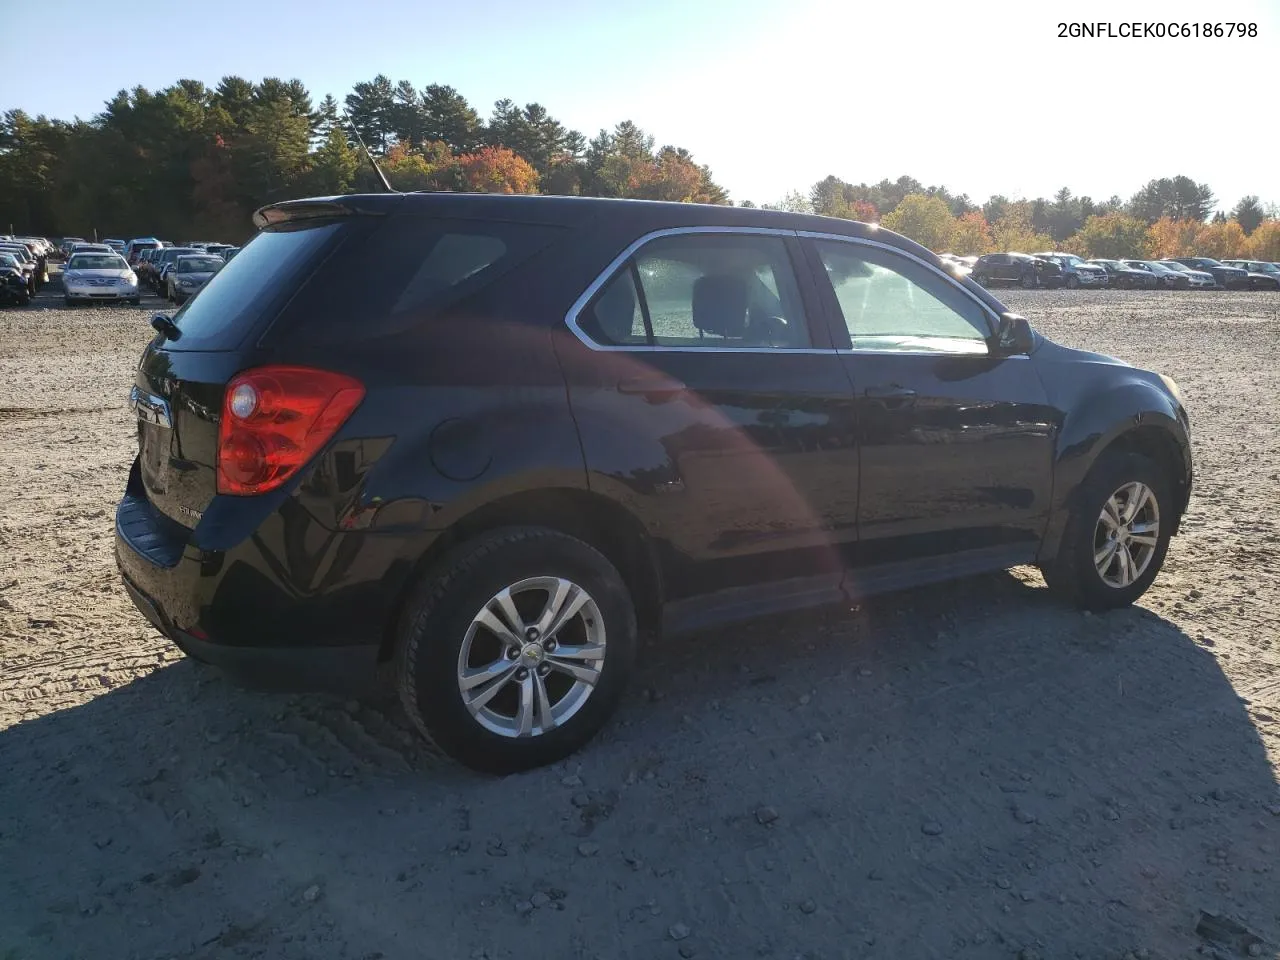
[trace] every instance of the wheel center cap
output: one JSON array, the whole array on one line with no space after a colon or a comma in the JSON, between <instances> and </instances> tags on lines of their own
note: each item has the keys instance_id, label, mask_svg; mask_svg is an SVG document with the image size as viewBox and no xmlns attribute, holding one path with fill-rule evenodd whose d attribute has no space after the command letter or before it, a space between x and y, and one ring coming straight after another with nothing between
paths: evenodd
<instances>
[{"instance_id":1,"label":"wheel center cap","mask_svg":"<svg viewBox=\"0 0 1280 960\"><path fill-rule=\"evenodd\" d=\"M544 651L542 645L536 642L526 644L521 650L520 657L522 664L529 667L536 666L542 662L544 655Z\"/></svg>"}]
</instances>

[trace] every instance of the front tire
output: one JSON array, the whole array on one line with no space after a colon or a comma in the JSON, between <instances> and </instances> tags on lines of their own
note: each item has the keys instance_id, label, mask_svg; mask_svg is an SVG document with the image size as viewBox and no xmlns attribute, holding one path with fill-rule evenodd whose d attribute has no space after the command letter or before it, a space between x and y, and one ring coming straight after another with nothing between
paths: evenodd
<instances>
[{"instance_id":1,"label":"front tire","mask_svg":"<svg viewBox=\"0 0 1280 960\"><path fill-rule=\"evenodd\" d=\"M482 772L506 774L563 760L590 740L614 712L633 666L636 648L636 619L631 597L618 571L603 555L584 542L554 530L534 526L499 529L454 549L426 578L404 611L397 632L397 685L406 712L425 737L458 762Z\"/></svg>"},{"instance_id":2,"label":"front tire","mask_svg":"<svg viewBox=\"0 0 1280 960\"><path fill-rule=\"evenodd\" d=\"M1077 289L1080 284L1078 278L1074 276L1069 276L1065 282L1065 286L1069 289Z\"/></svg>"},{"instance_id":3,"label":"front tire","mask_svg":"<svg viewBox=\"0 0 1280 960\"><path fill-rule=\"evenodd\" d=\"M1103 453L1081 486L1067 520L1057 557L1041 566L1049 588L1085 609L1098 611L1129 606L1145 593L1163 566L1176 516L1171 482L1154 461L1138 453Z\"/></svg>"},{"instance_id":4,"label":"front tire","mask_svg":"<svg viewBox=\"0 0 1280 960\"><path fill-rule=\"evenodd\" d=\"M1023 289L1032 289L1036 287L1037 283L1035 276L1032 274L1024 274L1020 280L1020 284Z\"/></svg>"}]
</instances>

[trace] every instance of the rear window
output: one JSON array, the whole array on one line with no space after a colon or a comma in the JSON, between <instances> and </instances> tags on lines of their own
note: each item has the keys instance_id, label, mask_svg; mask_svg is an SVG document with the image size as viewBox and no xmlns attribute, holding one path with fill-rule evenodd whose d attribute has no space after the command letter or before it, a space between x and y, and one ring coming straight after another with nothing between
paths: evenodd
<instances>
[{"instance_id":1,"label":"rear window","mask_svg":"<svg viewBox=\"0 0 1280 960\"><path fill-rule=\"evenodd\" d=\"M387 336L410 328L475 294L561 236L562 228L548 225L486 220L448 220L405 215L372 221L351 232L328 261L310 279L272 334L291 337L302 335L310 342L339 342ZM244 248L223 271L223 275L242 264L252 246ZM223 282L221 274L211 286Z\"/></svg>"},{"instance_id":2,"label":"rear window","mask_svg":"<svg viewBox=\"0 0 1280 960\"><path fill-rule=\"evenodd\" d=\"M180 338L165 345L168 350L218 351L235 349L262 320L276 312L343 227L343 223L307 221L299 224L286 224L262 231L243 247L239 255L223 267L198 296L191 299L174 315L174 321L181 333Z\"/></svg>"}]
</instances>

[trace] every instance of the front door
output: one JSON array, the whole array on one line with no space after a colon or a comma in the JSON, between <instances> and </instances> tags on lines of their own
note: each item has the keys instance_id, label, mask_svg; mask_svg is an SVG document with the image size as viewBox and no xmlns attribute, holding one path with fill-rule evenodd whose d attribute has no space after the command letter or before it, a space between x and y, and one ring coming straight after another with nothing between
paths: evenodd
<instances>
[{"instance_id":1,"label":"front door","mask_svg":"<svg viewBox=\"0 0 1280 960\"><path fill-rule=\"evenodd\" d=\"M1030 561L1043 533L1050 502L1054 418L1033 361L1028 356L994 356L988 346L996 317L978 298L940 270L891 246L864 241L812 237L807 239L818 275L831 281L826 296L833 334L857 400L860 453L859 565L877 564L977 550L1010 557L1010 563Z\"/></svg>"},{"instance_id":2,"label":"front door","mask_svg":"<svg viewBox=\"0 0 1280 960\"><path fill-rule=\"evenodd\" d=\"M853 399L842 363L831 344L814 297L814 284L792 231L701 229L656 235L617 265L572 322L575 334L560 349L592 487L628 504L661 549L668 601L744 585L810 580L837 595L840 573L856 535L858 478Z\"/></svg>"}]
</instances>

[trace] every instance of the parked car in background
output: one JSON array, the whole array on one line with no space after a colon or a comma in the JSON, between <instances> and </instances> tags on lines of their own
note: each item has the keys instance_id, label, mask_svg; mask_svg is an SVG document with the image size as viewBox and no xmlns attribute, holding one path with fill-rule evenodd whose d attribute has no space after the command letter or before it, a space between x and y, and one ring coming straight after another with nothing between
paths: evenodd
<instances>
[{"instance_id":1,"label":"parked car in background","mask_svg":"<svg viewBox=\"0 0 1280 960\"><path fill-rule=\"evenodd\" d=\"M114 522L116 558L126 591L142 615L192 657L261 676L274 661L297 683L328 668L350 683L382 669L392 674L409 719L446 755L500 774L559 761L589 741L613 714L634 667L638 628L680 633L799 607L860 602L870 593L1037 562L1054 592L1088 609L1127 607L1157 576L1190 497L1193 475L1186 411L1170 378L1047 340L980 286L951 276L927 250L901 236L852 221L707 205L594 199L433 193L350 196L271 205L254 215L260 231L187 307L156 320L131 387L139 444Z\"/></svg>"},{"instance_id":2,"label":"parked car in background","mask_svg":"<svg viewBox=\"0 0 1280 960\"><path fill-rule=\"evenodd\" d=\"M24 271L18 260L11 253L0 253L0 302L16 305L26 305L34 294L33 286L30 282L28 272Z\"/></svg>"},{"instance_id":3,"label":"parked car in background","mask_svg":"<svg viewBox=\"0 0 1280 960\"><path fill-rule=\"evenodd\" d=\"M78 253L117 253L110 246L100 243L82 242L73 245L68 256L73 256Z\"/></svg>"},{"instance_id":4,"label":"parked car in background","mask_svg":"<svg viewBox=\"0 0 1280 960\"><path fill-rule=\"evenodd\" d=\"M1227 289L1247 289L1250 285L1247 271L1237 268L1228 266L1213 258L1201 257L1175 257L1168 258L1193 269L1210 273L1215 279L1219 285Z\"/></svg>"},{"instance_id":5,"label":"parked car in background","mask_svg":"<svg viewBox=\"0 0 1280 960\"><path fill-rule=\"evenodd\" d=\"M223 251L222 254L224 261L229 262L240 252L240 247L232 247Z\"/></svg>"},{"instance_id":6,"label":"parked car in background","mask_svg":"<svg viewBox=\"0 0 1280 960\"><path fill-rule=\"evenodd\" d=\"M1184 274L1156 261L1134 260L1124 260L1123 263L1130 268L1151 273L1156 281L1156 286L1163 289L1187 289L1190 285L1190 279Z\"/></svg>"},{"instance_id":7,"label":"parked car in background","mask_svg":"<svg viewBox=\"0 0 1280 960\"><path fill-rule=\"evenodd\" d=\"M1062 271L1058 264L1021 253L997 253L984 255L978 258L972 269L972 279L986 287L1003 284L1016 284L1025 288L1062 286Z\"/></svg>"},{"instance_id":8,"label":"parked car in background","mask_svg":"<svg viewBox=\"0 0 1280 960\"><path fill-rule=\"evenodd\" d=\"M117 239L107 239L102 242L119 254L123 255L126 245L125 241Z\"/></svg>"},{"instance_id":9,"label":"parked car in background","mask_svg":"<svg viewBox=\"0 0 1280 960\"><path fill-rule=\"evenodd\" d=\"M1156 277L1152 272L1133 268L1118 260L1102 259L1095 259L1088 262L1094 265L1100 266L1108 275L1110 287L1125 289L1147 289L1154 288L1157 284Z\"/></svg>"},{"instance_id":10,"label":"parked car in background","mask_svg":"<svg viewBox=\"0 0 1280 960\"><path fill-rule=\"evenodd\" d=\"M1178 261L1163 259L1156 262L1187 277L1190 288L1205 289L1218 289L1220 285L1212 273L1205 271L1194 269Z\"/></svg>"},{"instance_id":11,"label":"parked car in background","mask_svg":"<svg viewBox=\"0 0 1280 960\"><path fill-rule=\"evenodd\" d=\"M35 296L40 285L44 282L38 267L37 260L30 250L24 245L13 242L0 242L0 253L6 253L14 257L27 279L27 283L31 296Z\"/></svg>"},{"instance_id":12,"label":"parked car in background","mask_svg":"<svg viewBox=\"0 0 1280 960\"><path fill-rule=\"evenodd\" d=\"M198 255L185 255L178 257L175 263L166 275L166 294L168 299L176 304L182 304L197 293L227 264L221 257L205 253Z\"/></svg>"},{"instance_id":13,"label":"parked car in background","mask_svg":"<svg viewBox=\"0 0 1280 960\"><path fill-rule=\"evenodd\" d=\"M85 242L84 238L76 237L66 237L61 240L58 246L61 254L64 258L68 255L72 246L76 243Z\"/></svg>"},{"instance_id":14,"label":"parked car in background","mask_svg":"<svg viewBox=\"0 0 1280 960\"><path fill-rule=\"evenodd\" d=\"M131 266L135 263L139 254L142 250L160 247L164 246L164 243L153 237L147 237L145 238L138 238L128 241L125 248L124 257Z\"/></svg>"},{"instance_id":15,"label":"parked car in background","mask_svg":"<svg viewBox=\"0 0 1280 960\"><path fill-rule=\"evenodd\" d=\"M109 251L105 253L73 253L67 262L63 275L64 299L67 306L73 306L84 301L97 300L126 300L135 305L141 302L137 276L122 256Z\"/></svg>"},{"instance_id":16,"label":"parked car in background","mask_svg":"<svg viewBox=\"0 0 1280 960\"><path fill-rule=\"evenodd\" d=\"M1251 288L1262 290L1280 290L1280 267L1271 262L1233 259L1222 261L1225 265L1247 270Z\"/></svg>"},{"instance_id":17,"label":"parked car in background","mask_svg":"<svg viewBox=\"0 0 1280 960\"><path fill-rule=\"evenodd\" d=\"M152 287L157 294L166 295L167 287L167 274L179 257L190 254L203 253L203 251L196 248L181 246L172 246L161 249L153 260L154 272Z\"/></svg>"},{"instance_id":18,"label":"parked car in background","mask_svg":"<svg viewBox=\"0 0 1280 960\"><path fill-rule=\"evenodd\" d=\"M205 248L206 252L222 257L226 250L232 249L232 245L228 244L214 243L212 244L208 244Z\"/></svg>"},{"instance_id":19,"label":"parked car in background","mask_svg":"<svg viewBox=\"0 0 1280 960\"><path fill-rule=\"evenodd\" d=\"M7 245L22 248L35 264L35 274L38 285L48 281L47 261L48 257L44 243L34 238L13 236L5 238L2 242Z\"/></svg>"},{"instance_id":20,"label":"parked car in background","mask_svg":"<svg viewBox=\"0 0 1280 960\"><path fill-rule=\"evenodd\" d=\"M1077 255L1057 252L1040 252L1032 256L1055 263L1060 267L1063 275L1063 285L1069 288L1076 288L1081 286L1102 287L1108 285L1109 279L1106 270L1090 263Z\"/></svg>"}]
</instances>

